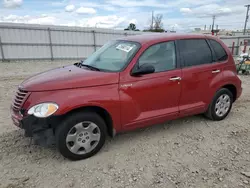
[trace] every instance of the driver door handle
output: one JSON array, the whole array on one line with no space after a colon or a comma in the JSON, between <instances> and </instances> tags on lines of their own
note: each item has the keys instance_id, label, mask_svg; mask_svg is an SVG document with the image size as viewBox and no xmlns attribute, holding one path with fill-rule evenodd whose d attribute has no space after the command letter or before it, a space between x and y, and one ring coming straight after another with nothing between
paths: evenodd
<instances>
[{"instance_id":1,"label":"driver door handle","mask_svg":"<svg viewBox=\"0 0 250 188\"><path fill-rule=\"evenodd\" d=\"M181 79L181 77L172 77L168 80L173 81L180 81Z\"/></svg>"}]
</instances>

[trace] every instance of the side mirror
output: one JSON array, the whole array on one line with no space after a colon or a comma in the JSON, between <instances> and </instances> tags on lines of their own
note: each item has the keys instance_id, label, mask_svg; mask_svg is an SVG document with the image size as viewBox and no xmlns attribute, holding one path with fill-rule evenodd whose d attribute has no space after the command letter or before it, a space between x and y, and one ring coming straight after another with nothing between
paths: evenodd
<instances>
[{"instance_id":1,"label":"side mirror","mask_svg":"<svg viewBox=\"0 0 250 188\"><path fill-rule=\"evenodd\" d=\"M134 76L136 76L146 74L154 73L155 71L155 69L153 65L147 64L145 64L143 65L137 69L133 69L132 74Z\"/></svg>"}]
</instances>

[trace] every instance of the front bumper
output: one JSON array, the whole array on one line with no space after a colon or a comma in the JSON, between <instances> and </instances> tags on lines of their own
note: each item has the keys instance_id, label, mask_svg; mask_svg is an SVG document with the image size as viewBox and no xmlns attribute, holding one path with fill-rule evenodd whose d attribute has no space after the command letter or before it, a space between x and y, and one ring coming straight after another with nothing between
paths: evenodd
<instances>
[{"instance_id":1,"label":"front bumper","mask_svg":"<svg viewBox=\"0 0 250 188\"><path fill-rule=\"evenodd\" d=\"M14 125L21 128L21 122L23 118L23 116L20 112L16 111L11 107L10 109L11 117L12 120Z\"/></svg>"},{"instance_id":2,"label":"front bumper","mask_svg":"<svg viewBox=\"0 0 250 188\"><path fill-rule=\"evenodd\" d=\"M19 112L15 111L11 108L11 118L14 124L15 125L22 129L24 129L26 138L27 137L32 137L35 144L46 146L54 145L55 143L55 130L62 120L62 116L51 116L47 118L38 118L32 115L24 116Z\"/></svg>"}]
</instances>

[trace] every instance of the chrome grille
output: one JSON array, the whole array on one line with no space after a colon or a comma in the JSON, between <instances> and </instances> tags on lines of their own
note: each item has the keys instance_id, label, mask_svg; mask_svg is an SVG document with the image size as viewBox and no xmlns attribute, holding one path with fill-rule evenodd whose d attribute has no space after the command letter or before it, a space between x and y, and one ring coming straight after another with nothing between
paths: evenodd
<instances>
[{"instance_id":1,"label":"chrome grille","mask_svg":"<svg viewBox=\"0 0 250 188\"><path fill-rule=\"evenodd\" d=\"M13 101L13 104L12 105L14 110L20 110L21 106L22 108L23 103L27 96L28 92L20 89L17 90L19 91L17 91Z\"/></svg>"}]
</instances>

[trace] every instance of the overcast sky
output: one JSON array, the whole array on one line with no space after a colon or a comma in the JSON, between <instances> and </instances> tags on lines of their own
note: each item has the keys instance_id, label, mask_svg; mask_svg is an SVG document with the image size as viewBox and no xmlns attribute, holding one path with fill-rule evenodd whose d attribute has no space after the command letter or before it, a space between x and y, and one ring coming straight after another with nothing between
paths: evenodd
<instances>
[{"instance_id":1,"label":"overcast sky","mask_svg":"<svg viewBox=\"0 0 250 188\"><path fill-rule=\"evenodd\" d=\"M216 19L215 23L219 25L219 28L232 29L243 29L246 13L246 7L243 5L250 4L250 0L136 0L53 0L0 0L0 22L29 23L36 24L77 26L98 27L123 29L131 22L136 24L137 28L142 29L147 28L150 23L151 12L154 11L155 14L162 14L164 27L167 30L173 28L178 31L188 31L196 27L204 28L205 23L209 27L212 23L212 15L216 15ZM250 28L250 20L247 27Z\"/></svg>"}]
</instances>

